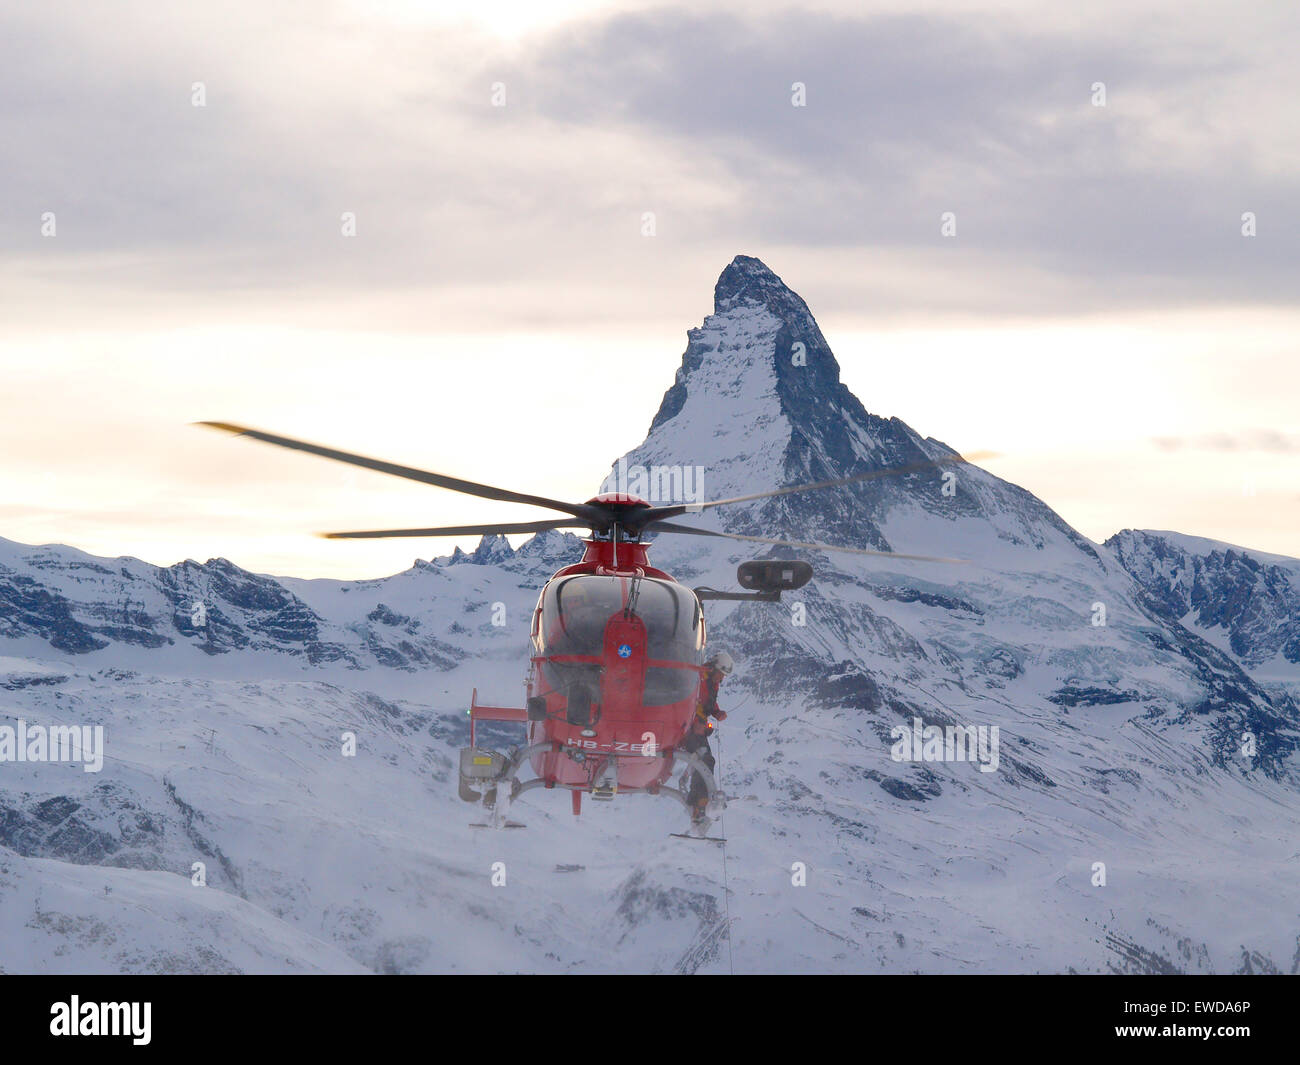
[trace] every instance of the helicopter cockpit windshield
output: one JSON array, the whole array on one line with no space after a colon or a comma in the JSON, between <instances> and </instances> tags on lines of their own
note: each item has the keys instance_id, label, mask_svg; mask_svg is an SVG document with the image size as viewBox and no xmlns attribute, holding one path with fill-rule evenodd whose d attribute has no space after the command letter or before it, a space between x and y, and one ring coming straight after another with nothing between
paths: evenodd
<instances>
[{"instance_id":1,"label":"helicopter cockpit windshield","mask_svg":"<svg viewBox=\"0 0 1300 1065\"><path fill-rule=\"evenodd\" d=\"M647 659L698 667L705 642L704 622L699 602L690 590L676 583L654 578L580 574L554 580L542 591L540 624L534 637L535 653L545 659L555 656L579 656L599 659L603 655L606 625L613 617L639 617L647 632ZM644 703L649 706L669 704L689 698L699 681L695 669L652 666L646 672ZM593 698L599 696L599 662L583 663L543 661L549 682L559 690L568 691L576 685Z\"/></svg>"}]
</instances>

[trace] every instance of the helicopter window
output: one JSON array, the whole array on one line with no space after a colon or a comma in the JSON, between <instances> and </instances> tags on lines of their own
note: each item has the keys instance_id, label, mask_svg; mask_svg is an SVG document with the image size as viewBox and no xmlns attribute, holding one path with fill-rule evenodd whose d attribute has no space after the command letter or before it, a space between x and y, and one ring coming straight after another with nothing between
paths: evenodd
<instances>
[{"instance_id":1,"label":"helicopter window","mask_svg":"<svg viewBox=\"0 0 1300 1065\"><path fill-rule=\"evenodd\" d=\"M702 612L698 601L691 591L678 584L653 579L640 579L641 588L637 603L637 611L647 624L649 658L699 665L703 644ZM690 697L698 685L698 674L692 670L672 668L649 667L646 672L643 702L648 706L658 706L681 701Z\"/></svg>"},{"instance_id":2,"label":"helicopter window","mask_svg":"<svg viewBox=\"0 0 1300 1065\"><path fill-rule=\"evenodd\" d=\"M546 587L541 597L541 622L535 643L539 656L576 655L599 657L603 654L606 623L629 610L645 623L647 635L647 657L698 666L704 643L703 618L699 602L690 590L673 582L652 578L582 574L563 578ZM692 669L648 668L645 685L645 704L662 705L688 698L699 680ZM599 666L592 664L547 662L546 669L552 685L567 692L574 684L598 698Z\"/></svg>"},{"instance_id":3,"label":"helicopter window","mask_svg":"<svg viewBox=\"0 0 1300 1065\"><path fill-rule=\"evenodd\" d=\"M603 648L605 625L612 616L622 610L624 599L623 582L617 577L589 575L576 575L559 580L543 595L541 637L543 654L601 655Z\"/></svg>"},{"instance_id":4,"label":"helicopter window","mask_svg":"<svg viewBox=\"0 0 1300 1065\"><path fill-rule=\"evenodd\" d=\"M646 621L649 638L649 657L696 663L702 646L702 631L700 606L693 593L680 585L658 580L642 579L637 582L641 588L637 603L637 613Z\"/></svg>"},{"instance_id":5,"label":"helicopter window","mask_svg":"<svg viewBox=\"0 0 1300 1065\"><path fill-rule=\"evenodd\" d=\"M604 631L608 619L622 609L623 591L619 578L594 575L575 575L557 580L544 588L540 601L541 621L535 644L539 655L547 656L566 655L599 656L603 653ZM546 660L542 667L549 683L568 698L581 701L599 698L600 665L595 663L563 663Z\"/></svg>"}]
</instances>

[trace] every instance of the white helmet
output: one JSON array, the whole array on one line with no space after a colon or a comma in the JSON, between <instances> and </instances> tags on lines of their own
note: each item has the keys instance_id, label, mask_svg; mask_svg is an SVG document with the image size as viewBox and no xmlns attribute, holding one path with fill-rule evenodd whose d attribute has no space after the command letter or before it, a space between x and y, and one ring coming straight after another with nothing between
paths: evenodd
<instances>
[{"instance_id":1,"label":"white helmet","mask_svg":"<svg viewBox=\"0 0 1300 1065\"><path fill-rule=\"evenodd\" d=\"M725 675L730 675L734 668L734 662L730 654L725 651L719 651L710 658L707 664L718 670Z\"/></svg>"}]
</instances>

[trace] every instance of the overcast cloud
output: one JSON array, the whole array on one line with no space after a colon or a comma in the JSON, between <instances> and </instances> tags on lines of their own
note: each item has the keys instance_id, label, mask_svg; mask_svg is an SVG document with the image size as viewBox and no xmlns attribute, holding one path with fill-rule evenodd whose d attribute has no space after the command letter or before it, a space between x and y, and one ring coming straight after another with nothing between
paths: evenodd
<instances>
[{"instance_id":1,"label":"overcast cloud","mask_svg":"<svg viewBox=\"0 0 1300 1065\"><path fill-rule=\"evenodd\" d=\"M356 299L415 288L463 296L481 285L560 289L587 281L603 290L630 285L666 265L635 251L642 211L655 211L658 238L680 256L785 246L912 259L946 275L941 291L959 304L1023 314L1212 302L1290 302L1300 280L1300 223L1294 210L1300 165L1300 65L1293 62L1293 5L1260 6L1248 18L1188 11L1180 19L1124 17L1101 7L1094 21L968 14L696 13L672 8L596 15L506 42L473 25L393 24L350 5L239 4L226 8L67 4L11 9L0 45L0 130L10 159L0 175L0 240L10 280L257 302L269 290L308 300L314 291ZM909 287L917 308L934 305L939 285ZM358 240L340 239L341 212L357 213ZM41 238L41 212L57 212L58 240ZM957 238L939 235L943 211L957 214ZM1259 236L1242 238L1241 214L1255 212ZM190 106L193 82L204 82L207 107ZM806 84L807 107L791 106L793 82ZM505 83L506 107L490 106L491 85ZM1092 106L1092 83L1105 82L1106 107ZM546 302L540 298L516 309L526 318Z\"/></svg>"}]
</instances>

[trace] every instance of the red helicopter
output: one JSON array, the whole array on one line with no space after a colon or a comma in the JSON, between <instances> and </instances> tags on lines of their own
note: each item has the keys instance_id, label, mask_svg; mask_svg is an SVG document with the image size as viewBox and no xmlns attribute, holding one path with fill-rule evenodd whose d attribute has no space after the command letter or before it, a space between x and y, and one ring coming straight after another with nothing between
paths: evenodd
<instances>
[{"instance_id":1,"label":"red helicopter","mask_svg":"<svg viewBox=\"0 0 1300 1065\"><path fill-rule=\"evenodd\" d=\"M505 814L512 800L534 788L569 790L574 814L580 814L582 794L604 801L629 792L667 796L687 805L686 793L668 783L679 767L699 775L709 795L705 819L692 823L692 833L701 836L726 803L712 772L698 757L682 748L703 692L706 638L703 600L774 601L811 580L813 567L803 561L757 560L741 564L736 577L744 592L686 587L648 561L646 533L668 533L723 538L781 547L940 562L960 560L725 533L671 521L686 513L967 462L959 456L707 502L654 505L634 495L607 492L578 504L520 493L345 452L228 423L202 421L203 426L478 497L539 506L565 516L541 521L322 534L333 539L458 536L531 533L568 528L589 529L583 559L558 571L542 588L531 622L532 653L524 708L479 705L475 688L470 704L470 745L460 753L459 793L463 800L484 804L495 827L511 825ZM527 742L506 754L477 745L476 723L484 720L523 722ZM517 777L526 763L536 776L523 782Z\"/></svg>"}]
</instances>

